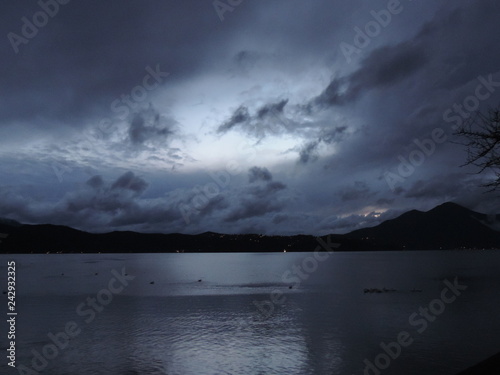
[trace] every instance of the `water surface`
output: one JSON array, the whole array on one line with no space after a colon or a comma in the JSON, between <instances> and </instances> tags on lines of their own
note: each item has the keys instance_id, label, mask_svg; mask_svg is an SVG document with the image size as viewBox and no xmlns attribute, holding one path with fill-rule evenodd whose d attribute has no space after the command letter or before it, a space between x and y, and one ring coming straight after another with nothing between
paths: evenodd
<instances>
[{"instance_id":1,"label":"water surface","mask_svg":"<svg viewBox=\"0 0 500 375\"><path fill-rule=\"evenodd\" d=\"M1 256L0 279L5 290L7 260L15 260L17 264L17 363L31 367L35 351L42 353L45 346L51 343L47 335L63 331L67 323L73 321L81 331L47 365L42 374L145 374L233 374L363 374L367 360L373 362L382 351L381 346L396 340L400 332L407 331L413 340L380 374L431 375L452 375L500 350L499 287L500 252L474 252L434 251L430 252L388 252L336 253L321 261L312 262L310 253L160 254L90 254ZM420 333L409 322L410 316L440 297L446 279L452 282L456 279L468 288ZM110 280L116 277L112 270L132 278L119 294L108 293ZM97 298L100 292L100 298L113 298L91 316L87 298ZM364 288L385 288L397 290L385 293L363 293ZM18 373L7 366L5 358L0 364L1 374ZM3 322L1 344L5 353L7 325ZM299 278L293 267L302 267Z\"/></svg>"}]
</instances>

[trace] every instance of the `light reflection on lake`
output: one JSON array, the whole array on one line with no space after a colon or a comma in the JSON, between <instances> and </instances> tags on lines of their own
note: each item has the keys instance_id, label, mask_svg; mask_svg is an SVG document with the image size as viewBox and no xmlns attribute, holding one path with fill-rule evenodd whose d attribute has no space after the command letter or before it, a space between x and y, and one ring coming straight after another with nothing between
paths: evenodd
<instances>
[{"instance_id":1,"label":"light reflection on lake","mask_svg":"<svg viewBox=\"0 0 500 375\"><path fill-rule=\"evenodd\" d=\"M13 258L17 264L18 319L16 344L18 364L31 365L32 349L40 351L49 341L47 334L61 332L68 321L75 321L82 330L48 365L43 374L183 374L363 374L365 358L371 361L381 352L380 343L394 341L400 331L407 330L415 341L381 373L413 375L451 375L500 350L499 287L500 252L368 252L363 253L337 253L330 256L291 289L290 277L283 276L312 255L307 253L165 254L120 254L30 255L0 256L2 285L6 285L6 263ZM409 322L410 315L440 296L444 278L453 281L456 276L468 288L420 335ZM108 287L114 269L121 274L123 268L130 277L135 276L88 324L77 312L77 307ZM363 293L363 288L395 288L391 293ZM4 359L0 364L1 373L17 373L10 371ZM269 304L273 292L281 303ZM257 308L255 302L269 314L265 317ZM1 326L6 337L7 324ZM2 350L8 348L2 338ZM416 287L423 292L411 292Z\"/></svg>"}]
</instances>

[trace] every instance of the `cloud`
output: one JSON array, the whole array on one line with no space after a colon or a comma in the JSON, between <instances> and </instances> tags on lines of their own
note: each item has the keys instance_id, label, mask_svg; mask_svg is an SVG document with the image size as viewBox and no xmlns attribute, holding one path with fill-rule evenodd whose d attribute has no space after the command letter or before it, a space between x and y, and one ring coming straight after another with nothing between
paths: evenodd
<instances>
[{"instance_id":1,"label":"cloud","mask_svg":"<svg viewBox=\"0 0 500 375\"><path fill-rule=\"evenodd\" d=\"M169 120L159 114L159 113L151 107L149 109L141 111L141 112L134 114L130 122L128 133L131 144L135 146L143 145L147 142L153 141L156 143L165 141L174 134L173 127L175 123L173 120Z\"/></svg>"},{"instance_id":2,"label":"cloud","mask_svg":"<svg viewBox=\"0 0 500 375\"><path fill-rule=\"evenodd\" d=\"M65 198L59 203L59 210L62 206L62 211L66 211L75 214L79 213L85 216L95 216L102 212L112 216L121 215L131 209L136 205L136 200L144 191L148 185L144 180L138 177L133 172L129 171L119 177L109 185L104 182L100 176L92 176L85 184L92 189L85 189L67 194Z\"/></svg>"},{"instance_id":3,"label":"cloud","mask_svg":"<svg viewBox=\"0 0 500 375\"><path fill-rule=\"evenodd\" d=\"M318 150L321 145L330 145L341 141L346 134L347 126L338 126L332 129L321 129L320 133L317 139L308 142L300 148L299 153L299 163L304 164L317 161L319 157L319 153Z\"/></svg>"},{"instance_id":4,"label":"cloud","mask_svg":"<svg viewBox=\"0 0 500 375\"><path fill-rule=\"evenodd\" d=\"M285 99L275 103L270 103L265 105L258 109L256 116L257 118L261 120L267 117L272 116L276 117L278 115L284 114L283 113L284 108L288 102L288 99Z\"/></svg>"},{"instance_id":5,"label":"cloud","mask_svg":"<svg viewBox=\"0 0 500 375\"><path fill-rule=\"evenodd\" d=\"M216 132L219 134L224 134L231 130L238 130L243 133L247 134L260 140L269 135L277 136L297 131L297 123L285 115L285 107L288 103L288 99L284 99L276 102L270 102L257 108L252 114L246 105L240 105L233 113L229 119L222 124L218 126Z\"/></svg>"},{"instance_id":6,"label":"cloud","mask_svg":"<svg viewBox=\"0 0 500 375\"><path fill-rule=\"evenodd\" d=\"M318 147L320 143L320 142L316 140L314 141L309 142L302 147L299 152L299 162L303 164L316 161L318 159L317 150Z\"/></svg>"},{"instance_id":7,"label":"cloud","mask_svg":"<svg viewBox=\"0 0 500 375\"><path fill-rule=\"evenodd\" d=\"M4 73L0 93L0 171L3 183L0 187L0 214L25 222L65 224L88 230L125 230L203 232L207 230L238 233L248 230L270 233L324 233L375 224L384 217L383 210L427 209L452 197L472 208L492 210L499 206L495 197L482 195L474 186L484 181L467 177L468 170L457 167L466 159L465 151L449 143L437 145L434 153L392 192L381 175L397 169L400 155L406 158L415 147L414 139L426 140L433 129L440 127L452 135L443 113L474 93L479 75L499 81L500 33L495 33L500 7L499 1L439 0L422 7L417 1L405 2L403 11L360 52L355 62L348 64L339 46L354 39L353 25L362 28L384 4L355 0L344 2L295 0L272 2L247 1L221 23L210 1L201 5L195 0L154 4L131 0L126 4L91 0L67 4L16 55L7 43L0 53ZM208 171L221 170L224 162L235 158L246 172L234 177L203 205L197 204L189 224L183 220L179 206L199 202L200 188L211 182ZM23 16L30 18L39 8L35 2L9 2L1 14L3 35L20 30ZM158 67L171 75L156 86L154 78L144 81L148 67ZM233 145L252 142L252 158L247 158ZM480 106L498 105L500 98L497 88ZM137 88L149 83L145 97Z\"/></svg>"},{"instance_id":8,"label":"cloud","mask_svg":"<svg viewBox=\"0 0 500 375\"><path fill-rule=\"evenodd\" d=\"M144 180L134 175L134 173L129 171L124 174L117 179L111 186L111 190L123 189L131 191L139 195L142 194L148 185Z\"/></svg>"},{"instance_id":9,"label":"cloud","mask_svg":"<svg viewBox=\"0 0 500 375\"><path fill-rule=\"evenodd\" d=\"M64 123L68 126L79 128L86 125L87 121L113 116L110 106L115 101L130 95L134 87L141 85L146 74L145 68L157 64L179 77L185 77L204 63L204 56L210 56L214 51L213 39L223 38L227 31L224 27L218 30L218 19L210 2L199 7L191 0L187 0L181 4L169 2L153 5L133 0L124 5L119 3L105 3L95 0L89 0L84 3L76 2L61 6L56 17L50 18L48 22L29 43L20 45L20 52L16 54L6 39L1 55L4 68L10 71L17 71L19 75L5 74L0 93L7 98L0 105L1 118L9 122L24 122L38 119L38 123ZM13 32L21 35L22 17L30 18L40 9L36 3L17 3L5 7L2 16L2 34ZM189 19L202 27L193 28ZM57 42L57 53L50 48ZM88 24L87 19L93 19L91 28ZM153 92L147 92L150 98Z\"/></svg>"},{"instance_id":10,"label":"cloud","mask_svg":"<svg viewBox=\"0 0 500 375\"><path fill-rule=\"evenodd\" d=\"M404 195L407 198L411 198L420 200L439 199L446 201L450 201L472 192L478 188L484 180L480 177L472 177L457 173L451 173L444 175L438 175L430 176L425 180L420 179L414 182L407 190Z\"/></svg>"},{"instance_id":11,"label":"cloud","mask_svg":"<svg viewBox=\"0 0 500 375\"><path fill-rule=\"evenodd\" d=\"M104 183L104 182L101 176L97 175L92 177L85 183L89 186L94 189L99 189L103 187Z\"/></svg>"},{"instance_id":12,"label":"cloud","mask_svg":"<svg viewBox=\"0 0 500 375\"><path fill-rule=\"evenodd\" d=\"M377 200L376 203L379 206L389 206L394 203L395 199L381 198Z\"/></svg>"},{"instance_id":13,"label":"cloud","mask_svg":"<svg viewBox=\"0 0 500 375\"><path fill-rule=\"evenodd\" d=\"M234 205L224 219L225 222L236 222L243 220L257 217L261 218L269 214L281 211L285 206L285 200L281 197L281 192L286 190L287 186L281 182L277 181L272 181L272 174L265 168L254 167L249 170L249 183L252 185L242 190L238 195L238 202L235 208Z\"/></svg>"},{"instance_id":14,"label":"cloud","mask_svg":"<svg viewBox=\"0 0 500 375\"><path fill-rule=\"evenodd\" d=\"M267 168L263 168L255 166L255 167L250 168L249 173L249 182L251 183L257 181L271 181L272 179L272 175Z\"/></svg>"},{"instance_id":15,"label":"cloud","mask_svg":"<svg viewBox=\"0 0 500 375\"><path fill-rule=\"evenodd\" d=\"M269 200L257 201L246 200L241 203L240 207L236 208L226 216L225 221L228 222L237 222L241 220L257 217L262 217L267 214L276 212L281 210L285 205L281 202L273 202Z\"/></svg>"},{"instance_id":16,"label":"cloud","mask_svg":"<svg viewBox=\"0 0 500 375\"><path fill-rule=\"evenodd\" d=\"M323 142L327 144L331 144L337 142L338 142L342 139L346 132L347 128L347 126L336 126L335 128L331 129L323 129L319 137L319 141Z\"/></svg>"},{"instance_id":17,"label":"cloud","mask_svg":"<svg viewBox=\"0 0 500 375\"><path fill-rule=\"evenodd\" d=\"M363 94L367 93L371 90L397 84L402 81L413 75L428 63L428 59L426 51L423 45L411 41L401 43L395 46L383 46L373 51L363 60L359 69L347 76L333 79L322 93L317 97L312 100L311 104L322 107L337 106L347 104L356 100Z\"/></svg>"},{"instance_id":18,"label":"cloud","mask_svg":"<svg viewBox=\"0 0 500 375\"><path fill-rule=\"evenodd\" d=\"M267 199L271 196L280 191L286 189L286 185L281 182L273 181L268 183L264 185L253 186L248 189L248 192L254 197L260 199Z\"/></svg>"},{"instance_id":19,"label":"cloud","mask_svg":"<svg viewBox=\"0 0 500 375\"><path fill-rule=\"evenodd\" d=\"M339 194L341 200L345 202L354 200L365 199L375 194L368 186L365 182L361 181L354 181L353 185L345 187L341 189L336 193Z\"/></svg>"},{"instance_id":20,"label":"cloud","mask_svg":"<svg viewBox=\"0 0 500 375\"><path fill-rule=\"evenodd\" d=\"M24 223L38 222L72 226L81 229L93 231L104 231L115 230L121 227L147 231L167 223L178 230L183 228L182 218L174 202L167 199L146 199L142 195L149 184L129 170L113 181L107 181L97 175L90 178L78 189L68 192L59 200L55 202L40 201L24 198L21 194L13 192L6 188L0 191L0 200L5 203L5 198L10 197L10 204L0 204L0 215L14 216Z\"/></svg>"},{"instance_id":21,"label":"cloud","mask_svg":"<svg viewBox=\"0 0 500 375\"><path fill-rule=\"evenodd\" d=\"M235 111L229 120L224 123L218 127L217 132L220 133L224 133L230 130L235 127L235 126L240 124L244 124L250 120L251 118L247 108L243 106L239 106Z\"/></svg>"}]
</instances>

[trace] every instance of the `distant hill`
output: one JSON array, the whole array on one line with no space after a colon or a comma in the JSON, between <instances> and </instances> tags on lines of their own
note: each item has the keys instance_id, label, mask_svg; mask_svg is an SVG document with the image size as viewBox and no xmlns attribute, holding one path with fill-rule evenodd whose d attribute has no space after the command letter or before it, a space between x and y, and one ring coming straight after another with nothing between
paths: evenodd
<instances>
[{"instance_id":1,"label":"distant hill","mask_svg":"<svg viewBox=\"0 0 500 375\"><path fill-rule=\"evenodd\" d=\"M95 253L99 252L108 253L125 253L130 252L137 253L160 252L252 252L297 251L313 251L320 245L316 237L304 235L288 236L267 236L254 234L231 235L208 232L196 235L176 234L159 234L128 232L114 232L99 234L84 232L69 227L53 225L30 225L10 226L0 225L0 232L8 235L0 240L0 253ZM330 243L338 243L340 239L351 249L360 249L359 246L364 245L361 241L347 239L333 235L329 240L324 235L323 240Z\"/></svg>"},{"instance_id":2,"label":"distant hill","mask_svg":"<svg viewBox=\"0 0 500 375\"><path fill-rule=\"evenodd\" d=\"M318 248L319 243L316 237L307 235L285 236L267 236L254 234L231 235L208 232L196 235L174 234L151 234L132 232L113 232L101 234L90 233L63 226L51 225L25 225L10 220L0 219L0 233L4 233L0 239L0 253L53 253L138 252L260 252L287 251L313 251ZM360 229L344 235L330 235L330 243L338 243L337 251L384 250L421 250L475 248L500 248L500 232L493 229L493 224L500 218L500 214L493 217L478 213L453 203L445 203L427 212L412 210L394 219L386 221L375 227ZM326 235L320 239L328 243Z\"/></svg>"},{"instance_id":3,"label":"distant hill","mask_svg":"<svg viewBox=\"0 0 500 375\"><path fill-rule=\"evenodd\" d=\"M499 220L499 215L492 217L472 211L455 203L448 202L438 206L431 210L426 212L415 210L409 211L394 219L386 221L375 227L359 229L346 235L349 239L356 239L369 242L377 248L384 247L395 249L441 249L478 248L500 248L500 233L492 228L493 222Z\"/></svg>"}]
</instances>

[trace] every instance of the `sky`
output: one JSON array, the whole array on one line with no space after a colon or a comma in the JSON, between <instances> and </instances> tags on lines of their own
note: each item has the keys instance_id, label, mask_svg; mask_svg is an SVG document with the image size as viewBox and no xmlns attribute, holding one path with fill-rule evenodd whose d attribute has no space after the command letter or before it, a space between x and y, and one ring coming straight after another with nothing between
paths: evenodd
<instances>
[{"instance_id":1,"label":"sky","mask_svg":"<svg viewBox=\"0 0 500 375\"><path fill-rule=\"evenodd\" d=\"M44 0L19 2L9 1L1 5L0 146L0 216L29 224L59 224L94 232L121 230L192 233L260 233L272 235L344 233L383 222L411 209L428 210L449 200L483 213L500 213L499 194L480 187L492 178L492 171L477 175L475 167L463 166L468 154L454 134L458 127L478 113L500 105L500 34L498 30L500 2L492 0L421 1L413 0L257 0L109 1Z\"/></svg>"}]
</instances>

